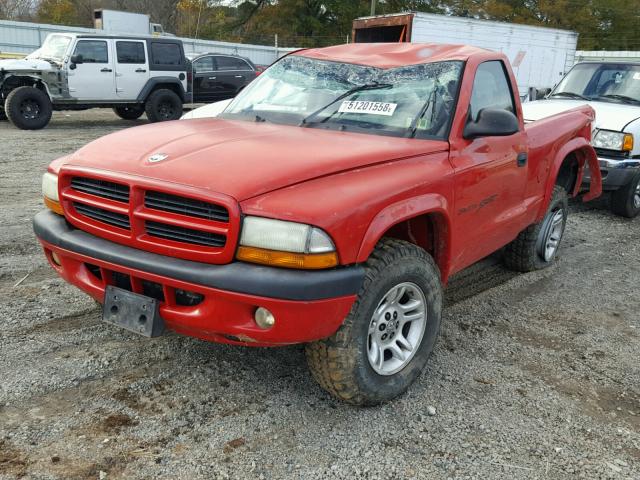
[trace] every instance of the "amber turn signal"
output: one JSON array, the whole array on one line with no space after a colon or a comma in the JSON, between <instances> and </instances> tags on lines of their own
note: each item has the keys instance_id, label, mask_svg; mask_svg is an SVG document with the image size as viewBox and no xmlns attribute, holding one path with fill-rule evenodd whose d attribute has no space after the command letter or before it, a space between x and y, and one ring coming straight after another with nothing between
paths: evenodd
<instances>
[{"instance_id":1,"label":"amber turn signal","mask_svg":"<svg viewBox=\"0 0 640 480\"><path fill-rule=\"evenodd\" d=\"M335 267L338 263L337 253L333 252L314 254L307 254L288 252L269 250L252 247L240 246L237 252L236 259L243 261L278 267L302 269L321 269Z\"/></svg>"},{"instance_id":2,"label":"amber turn signal","mask_svg":"<svg viewBox=\"0 0 640 480\"><path fill-rule=\"evenodd\" d=\"M64 215L64 212L62 207L60 203L53 200L45 196L44 197L44 202L45 206L54 212L60 215Z\"/></svg>"},{"instance_id":3,"label":"amber turn signal","mask_svg":"<svg viewBox=\"0 0 640 480\"><path fill-rule=\"evenodd\" d=\"M634 146L634 138L632 134L625 134L623 140L623 146L622 150L625 151L632 151Z\"/></svg>"}]
</instances>

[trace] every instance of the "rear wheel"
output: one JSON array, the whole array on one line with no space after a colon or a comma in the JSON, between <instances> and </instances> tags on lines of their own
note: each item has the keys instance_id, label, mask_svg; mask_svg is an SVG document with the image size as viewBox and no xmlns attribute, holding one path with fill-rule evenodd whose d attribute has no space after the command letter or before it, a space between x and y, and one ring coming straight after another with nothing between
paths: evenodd
<instances>
[{"instance_id":1,"label":"rear wheel","mask_svg":"<svg viewBox=\"0 0 640 480\"><path fill-rule=\"evenodd\" d=\"M612 193L611 202L611 210L618 215L629 218L633 218L640 214L640 172L638 172L628 184Z\"/></svg>"},{"instance_id":2,"label":"rear wheel","mask_svg":"<svg viewBox=\"0 0 640 480\"><path fill-rule=\"evenodd\" d=\"M568 212L568 200L566 190L560 186L555 186L548 209L542 221L529 227L520 233L516 239L505 247L505 263L511 269L522 272L527 272L541 269L550 266L555 259L564 233Z\"/></svg>"},{"instance_id":3,"label":"rear wheel","mask_svg":"<svg viewBox=\"0 0 640 480\"><path fill-rule=\"evenodd\" d=\"M49 123L52 113L52 105L50 100L46 93L36 88L27 86L15 88L8 96L5 103L4 110L10 122L18 128L25 130L31 130L42 129Z\"/></svg>"},{"instance_id":4,"label":"rear wheel","mask_svg":"<svg viewBox=\"0 0 640 480\"><path fill-rule=\"evenodd\" d=\"M430 256L422 249L408 242L392 239L383 239L367 261L365 278L357 299L340 329L331 337L307 345L306 353L310 371L321 387L340 400L357 405L373 405L392 399L405 391L416 379L424 368L433 349L440 328L442 301L442 291L438 269Z\"/></svg>"},{"instance_id":5,"label":"rear wheel","mask_svg":"<svg viewBox=\"0 0 640 480\"><path fill-rule=\"evenodd\" d=\"M145 110L148 118L151 122L157 122L175 120L179 119L182 115L183 109L183 105L179 96L171 90L167 89L160 89L153 92L148 98L145 106Z\"/></svg>"},{"instance_id":6,"label":"rear wheel","mask_svg":"<svg viewBox=\"0 0 640 480\"><path fill-rule=\"evenodd\" d=\"M113 108L113 111L121 118L127 120L135 120L139 118L145 111L144 105L133 104L131 105L123 105Z\"/></svg>"}]
</instances>

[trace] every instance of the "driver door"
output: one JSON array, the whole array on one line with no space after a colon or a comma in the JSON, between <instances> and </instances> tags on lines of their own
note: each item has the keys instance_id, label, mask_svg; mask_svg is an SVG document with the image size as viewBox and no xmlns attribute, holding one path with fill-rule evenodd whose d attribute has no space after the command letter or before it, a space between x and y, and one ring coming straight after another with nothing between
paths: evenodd
<instances>
[{"instance_id":1,"label":"driver door","mask_svg":"<svg viewBox=\"0 0 640 480\"><path fill-rule=\"evenodd\" d=\"M110 51L110 40L104 39L78 39L72 56L82 56L82 63L69 63L68 74L69 91L72 98L81 101L106 101L116 99L115 77L113 56Z\"/></svg>"},{"instance_id":2,"label":"driver door","mask_svg":"<svg viewBox=\"0 0 640 480\"><path fill-rule=\"evenodd\" d=\"M462 141L458 155L451 156L455 174L454 213L458 227L457 237L460 244L460 257L455 262L467 266L497 250L513 239L523 228L522 219L526 210L524 201L527 178L527 150L526 136L523 130L508 136L486 136ZM487 61L479 65L474 79L468 111L468 120L475 120L483 108L500 108L516 114L516 104L507 72L501 61Z\"/></svg>"}]
</instances>

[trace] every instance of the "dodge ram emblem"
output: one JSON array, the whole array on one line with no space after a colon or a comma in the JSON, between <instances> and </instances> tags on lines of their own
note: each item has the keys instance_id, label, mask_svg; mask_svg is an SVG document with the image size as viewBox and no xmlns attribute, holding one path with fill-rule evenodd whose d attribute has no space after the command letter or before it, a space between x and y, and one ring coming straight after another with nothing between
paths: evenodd
<instances>
[{"instance_id":1,"label":"dodge ram emblem","mask_svg":"<svg viewBox=\"0 0 640 480\"><path fill-rule=\"evenodd\" d=\"M156 153L148 158L149 163L155 163L160 162L168 158L168 155L163 153Z\"/></svg>"}]
</instances>

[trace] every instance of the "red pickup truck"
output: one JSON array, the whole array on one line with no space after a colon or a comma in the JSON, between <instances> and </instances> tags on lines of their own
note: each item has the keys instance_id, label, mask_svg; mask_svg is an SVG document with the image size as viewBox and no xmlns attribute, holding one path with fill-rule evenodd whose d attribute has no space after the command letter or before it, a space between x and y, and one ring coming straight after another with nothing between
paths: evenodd
<instances>
[{"instance_id":1,"label":"red pickup truck","mask_svg":"<svg viewBox=\"0 0 640 480\"><path fill-rule=\"evenodd\" d=\"M402 393L424 369L440 329L443 287L454 273L504 247L505 264L521 272L541 269L554 262L567 219L567 197L577 194L587 164L593 174L586 200L600 195L601 185L596 156L590 144L593 112L588 106L525 125L513 74L505 55L471 47L428 44L356 44L298 51L278 61L240 93L219 118L182 121L131 128L104 137L51 164L43 179L44 200L49 209L36 215L33 226L51 265L62 277L103 303L103 320L152 337L166 329L216 342L260 346L305 343L309 366L318 383L337 398L358 405L381 403Z\"/></svg>"}]
</instances>

